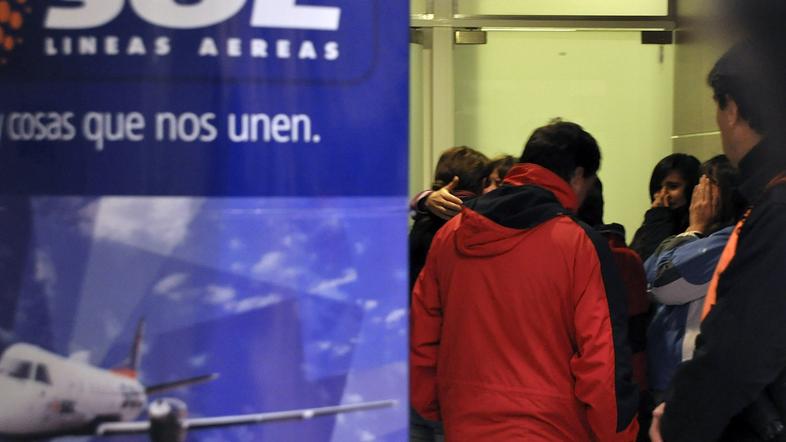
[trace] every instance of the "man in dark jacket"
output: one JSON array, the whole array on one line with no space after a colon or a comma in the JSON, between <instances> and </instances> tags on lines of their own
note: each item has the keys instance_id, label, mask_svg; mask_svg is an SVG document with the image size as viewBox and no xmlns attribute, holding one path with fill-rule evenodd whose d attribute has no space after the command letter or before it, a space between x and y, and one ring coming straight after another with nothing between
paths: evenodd
<instances>
[{"instance_id":1,"label":"man in dark jacket","mask_svg":"<svg viewBox=\"0 0 786 442\"><path fill-rule=\"evenodd\" d=\"M637 392L631 380L630 349L627 343L625 290L604 237L571 217L593 184L601 157L595 140L576 123L557 122L536 130L527 142L519 163L510 170L502 187L470 202L436 234L423 269L413 290L410 363L412 405L424 418L443 421L446 441L498 440L503 441L634 441L638 427L636 422Z\"/></svg>"},{"instance_id":2,"label":"man in dark jacket","mask_svg":"<svg viewBox=\"0 0 786 442\"><path fill-rule=\"evenodd\" d=\"M656 409L650 433L654 442L679 442L767 440L761 429L757 431L742 414L743 410L760 397L786 367L786 292L783 281L786 268L786 151L769 140L754 88L762 86L750 76L757 68L751 62L751 46L739 44L724 55L710 73L709 80L718 106L717 117L725 154L740 170L742 182L740 190L753 207L734 231L722 255L705 302L705 318L701 325L694 357L679 367L665 403Z\"/></svg>"}]
</instances>

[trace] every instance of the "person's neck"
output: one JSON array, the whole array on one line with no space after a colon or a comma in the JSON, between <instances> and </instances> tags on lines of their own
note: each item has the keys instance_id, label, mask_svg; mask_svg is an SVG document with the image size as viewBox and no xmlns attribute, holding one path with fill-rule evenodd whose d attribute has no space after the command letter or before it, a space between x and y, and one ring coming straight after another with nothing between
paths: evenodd
<instances>
[{"instance_id":1,"label":"person's neck","mask_svg":"<svg viewBox=\"0 0 786 442\"><path fill-rule=\"evenodd\" d=\"M747 156L754 147L761 143L763 136L757 133L752 131L751 132L741 135L735 145L730 154L728 155L729 159L735 167L739 167L740 162Z\"/></svg>"}]
</instances>

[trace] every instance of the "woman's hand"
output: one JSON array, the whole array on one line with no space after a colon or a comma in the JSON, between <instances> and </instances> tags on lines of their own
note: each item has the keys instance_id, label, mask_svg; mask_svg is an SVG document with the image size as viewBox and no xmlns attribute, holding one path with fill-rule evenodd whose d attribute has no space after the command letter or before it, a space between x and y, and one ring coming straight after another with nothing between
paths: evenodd
<instances>
[{"instance_id":1,"label":"woman's hand","mask_svg":"<svg viewBox=\"0 0 786 442\"><path fill-rule=\"evenodd\" d=\"M662 417L665 411L666 403L662 403L654 409L652 415L652 419L649 431L649 437L652 442L663 442L663 440L660 429L660 425Z\"/></svg>"},{"instance_id":2,"label":"woman's hand","mask_svg":"<svg viewBox=\"0 0 786 442\"><path fill-rule=\"evenodd\" d=\"M690 224L687 231L699 232L703 234L707 234L710 227L718 217L719 213L720 199L720 192L718 186L712 183L705 174L694 188L689 213Z\"/></svg>"},{"instance_id":3,"label":"woman's hand","mask_svg":"<svg viewBox=\"0 0 786 442\"><path fill-rule=\"evenodd\" d=\"M655 193L652 205L652 208L661 207L666 207L666 208L670 207L670 197L668 193L665 188L660 188L662 189Z\"/></svg>"}]
</instances>

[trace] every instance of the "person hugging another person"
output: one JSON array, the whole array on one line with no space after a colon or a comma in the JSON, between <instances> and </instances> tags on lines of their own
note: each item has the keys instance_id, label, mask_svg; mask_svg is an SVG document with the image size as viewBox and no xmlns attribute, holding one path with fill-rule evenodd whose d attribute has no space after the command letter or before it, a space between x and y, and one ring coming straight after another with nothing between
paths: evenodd
<instances>
[{"instance_id":1,"label":"person hugging another person","mask_svg":"<svg viewBox=\"0 0 786 442\"><path fill-rule=\"evenodd\" d=\"M434 195L444 189L449 196L457 199L460 207L463 201L482 194L484 188L488 183L489 161L485 155L467 146L459 146L448 149L442 153L436 165L432 188ZM410 290L410 305L411 303L411 290L423 267L435 233L450 219L429 210L430 211L417 211L409 236ZM442 440L442 429L439 423L425 420L413 410L410 410L410 441L427 442Z\"/></svg>"},{"instance_id":2,"label":"person hugging another person","mask_svg":"<svg viewBox=\"0 0 786 442\"><path fill-rule=\"evenodd\" d=\"M421 191L413 197L410 203L410 209L415 219L418 215L430 213L442 219L447 220L458 214L463 206L463 201L452 193L459 181L459 177L454 177L451 181L440 188ZM484 175L487 177L482 194L490 192L501 186L504 179L510 169L516 163L516 158L510 155L501 155L489 161Z\"/></svg>"},{"instance_id":3,"label":"person hugging another person","mask_svg":"<svg viewBox=\"0 0 786 442\"><path fill-rule=\"evenodd\" d=\"M466 146L459 146L448 149L442 153L435 168L432 194L436 194L442 189L447 189L451 197L458 199L456 214L460 209L463 201L481 195L488 182L489 160L483 153ZM410 265L410 290L423 266L434 235L451 216L445 217L441 212L429 210L423 211L418 210L415 215L414 223L409 235Z\"/></svg>"},{"instance_id":4,"label":"person hugging another person","mask_svg":"<svg viewBox=\"0 0 786 442\"><path fill-rule=\"evenodd\" d=\"M503 181L508 172L516 162L516 158L510 155L502 155L490 160L487 170L489 170L487 183L483 190L484 195L485 194L497 189L503 184Z\"/></svg>"}]
</instances>

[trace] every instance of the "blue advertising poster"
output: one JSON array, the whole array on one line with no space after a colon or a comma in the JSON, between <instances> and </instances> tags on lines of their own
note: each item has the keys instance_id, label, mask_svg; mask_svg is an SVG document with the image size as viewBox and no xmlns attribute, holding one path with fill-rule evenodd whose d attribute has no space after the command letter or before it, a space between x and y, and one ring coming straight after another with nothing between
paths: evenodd
<instances>
[{"instance_id":1,"label":"blue advertising poster","mask_svg":"<svg viewBox=\"0 0 786 442\"><path fill-rule=\"evenodd\" d=\"M71 440L160 440L227 441L293 440L314 441L405 441L407 420L406 208L408 12L406 2L331 0L0 0L0 245L0 438Z\"/></svg>"}]
</instances>

